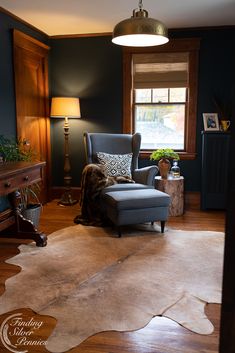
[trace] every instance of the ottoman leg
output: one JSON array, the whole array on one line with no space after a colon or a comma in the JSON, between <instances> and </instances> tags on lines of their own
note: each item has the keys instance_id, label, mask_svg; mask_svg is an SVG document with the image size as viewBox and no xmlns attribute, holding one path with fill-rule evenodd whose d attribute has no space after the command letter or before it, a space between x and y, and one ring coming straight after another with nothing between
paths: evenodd
<instances>
[{"instance_id":1,"label":"ottoman leg","mask_svg":"<svg viewBox=\"0 0 235 353\"><path fill-rule=\"evenodd\" d=\"M165 221L161 221L161 233L164 233L165 223Z\"/></svg>"},{"instance_id":2,"label":"ottoman leg","mask_svg":"<svg viewBox=\"0 0 235 353\"><path fill-rule=\"evenodd\" d=\"M118 226L117 231L118 229L118 237L120 238L122 236L121 231L121 226Z\"/></svg>"}]
</instances>

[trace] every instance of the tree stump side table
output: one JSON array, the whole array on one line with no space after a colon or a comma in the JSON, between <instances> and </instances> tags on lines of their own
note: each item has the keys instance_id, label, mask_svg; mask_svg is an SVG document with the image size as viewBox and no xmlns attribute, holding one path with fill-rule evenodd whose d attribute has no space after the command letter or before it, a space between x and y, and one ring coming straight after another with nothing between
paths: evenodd
<instances>
[{"instance_id":1,"label":"tree stump side table","mask_svg":"<svg viewBox=\"0 0 235 353\"><path fill-rule=\"evenodd\" d=\"M185 177L181 176L178 178L173 178L163 179L159 176L155 177L155 188L160 191L164 192L170 195L171 199L171 202L169 208L169 215L172 216L179 216L183 214L184 212L184 178Z\"/></svg>"}]
</instances>

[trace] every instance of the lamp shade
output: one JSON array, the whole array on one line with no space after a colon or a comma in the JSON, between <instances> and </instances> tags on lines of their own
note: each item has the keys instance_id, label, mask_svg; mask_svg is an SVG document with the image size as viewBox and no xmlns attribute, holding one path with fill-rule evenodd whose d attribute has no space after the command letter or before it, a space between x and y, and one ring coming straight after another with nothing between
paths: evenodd
<instances>
[{"instance_id":1,"label":"lamp shade","mask_svg":"<svg viewBox=\"0 0 235 353\"><path fill-rule=\"evenodd\" d=\"M165 25L161 22L155 19L148 17L148 13L146 10L142 9L142 5L140 5L140 8L133 11L133 16L120 22L114 27L113 34L112 43L124 46L139 47L143 47L159 45L165 44L169 41L168 36L168 31Z\"/></svg>"},{"instance_id":2,"label":"lamp shade","mask_svg":"<svg viewBox=\"0 0 235 353\"><path fill-rule=\"evenodd\" d=\"M80 118L81 116L80 109L80 105L79 98L63 97L53 97L51 103L51 112L50 116L53 117L61 117Z\"/></svg>"}]
</instances>

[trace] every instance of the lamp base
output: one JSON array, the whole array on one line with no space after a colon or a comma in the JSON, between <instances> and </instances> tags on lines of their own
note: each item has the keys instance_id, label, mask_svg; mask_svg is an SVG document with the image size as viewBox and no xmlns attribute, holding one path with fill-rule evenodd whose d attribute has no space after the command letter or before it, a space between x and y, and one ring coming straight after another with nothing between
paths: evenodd
<instances>
[{"instance_id":1,"label":"lamp base","mask_svg":"<svg viewBox=\"0 0 235 353\"><path fill-rule=\"evenodd\" d=\"M70 192L71 191L65 191L58 203L58 204L66 206L71 206L77 203L78 201L79 200L74 200Z\"/></svg>"}]
</instances>

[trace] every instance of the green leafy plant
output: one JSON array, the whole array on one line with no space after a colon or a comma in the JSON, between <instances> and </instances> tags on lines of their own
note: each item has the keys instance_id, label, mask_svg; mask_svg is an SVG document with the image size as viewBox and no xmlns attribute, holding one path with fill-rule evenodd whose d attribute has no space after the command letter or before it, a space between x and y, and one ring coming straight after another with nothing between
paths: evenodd
<instances>
[{"instance_id":1,"label":"green leafy plant","mask_svg":"<svg viewBox=\"0 0 235 353\"><path fill-rule=\"evenodd\" d=\"M40 204L39 197L38 199L38 195L40 192L40 186L36 183L32 185L24 188L21 188L20 191L21 196L20 207L22 210L25 209L34 207L34 205L36 205Z\"/></svg>"},{"instance_id":2,"label":"green leafy plant","mask_svg":"<svg viewBox=\"0 0 235 353\"><path fill-rule=\"evenodd\" d=\"M150 156L150 160L157 160L157 161L161 159L173 159L178 160L180 159L179 154L172 149L167 148L165 149L158 149L152 152Z\"/></svg>"},{"instance_id":3,"label":"green leafy plant","mask_svg":"<svg viewBox=\"0 0 235 353\"><path fill-rule=\"evenodd\" d=\"M37 154L31 147L27 140L18 139L6 137L0 134L0 154L3 162L24 161L28 161L28 162L36 160ZM25 209L34 207L34 205L40 204L38 197L40 191L40 187L37 183L20 189L21 198L20 202L20 206L21 210L25 210Z\"/></svg>"},{"instance_id":4,"label":"green leafy plant","mask_svg":"<svg viewBox=\"0 0 235 353\"><path fill-rule=\"evenodd\" d=\"M0 135L0 155L2 158L2 160L7 162L10 161L31 161L35 159L36 158L36 154L28 143L27 140L23 140L19 139L19 140L13 138L9 138L2 135Z\"/></svg>"}]
</instances>

